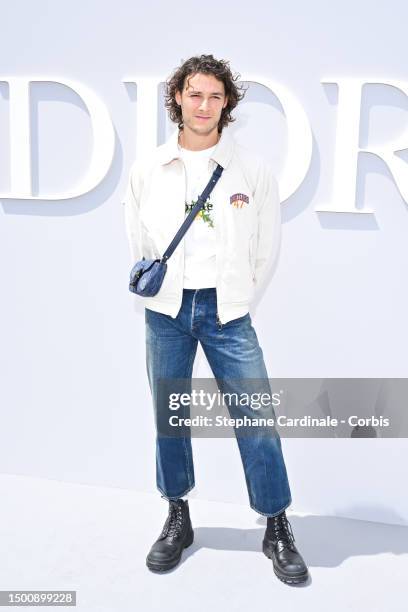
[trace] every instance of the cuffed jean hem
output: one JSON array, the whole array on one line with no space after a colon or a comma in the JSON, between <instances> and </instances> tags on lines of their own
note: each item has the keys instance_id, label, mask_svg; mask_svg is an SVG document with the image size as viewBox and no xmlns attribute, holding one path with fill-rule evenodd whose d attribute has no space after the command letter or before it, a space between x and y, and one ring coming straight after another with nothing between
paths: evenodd
<instances>
[{"instance_id":1,"label":"cuffed jean hem","mask_svg":"<svg viewBox=\"0 0 408 612\"><path fill-rule=\"evenodd\" d=\"M156 485L160 493L162 493L162 497L169 501L172 500L176 500L184 496L185 495L194 488L195 484L194 482L190 487L183 492L175 496L168 496L164 493L160 487Z\"/></svg>"},{"instance_id":2,"label":"cuffed jean hem","mask_svg":"<svg viewBox=\"0 0 408 612\"><path fill-rule=\"evenodd\" d=\"M250 507L258 513L264 516L271 517L277 516L278 515L288 508L292 503L292 499L290 499L288 503L285 505L278 511L272 514L273 513L266 513L262 512L256 508L251 504L250 503Z\"/></svg>"}]
</instances>

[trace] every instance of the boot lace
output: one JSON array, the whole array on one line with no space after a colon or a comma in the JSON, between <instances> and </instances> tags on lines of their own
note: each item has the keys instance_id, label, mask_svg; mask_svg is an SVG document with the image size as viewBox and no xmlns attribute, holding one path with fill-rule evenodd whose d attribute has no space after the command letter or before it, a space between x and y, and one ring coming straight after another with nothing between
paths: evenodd
<instances>
[{"instance_id":1,"label":"boot lace","mask_svg":"<svg viewBox=\"0 0 408 612\"><path fill-rule=\"evenodd\" d=\"M271 526L273 530L274 538L277 542L280 548L284 548L285 546L290 548L294 547L295 538L290 524L285 514L276 517L272 517Z\"/></svg>"},{"instance_id":2,"label":"boot lace","mask_svg":"<svg viewBox=\"0 0 408 612\"><path fill-rule=\"evenodd\" d=\"M174 501L170 500L169 504L169 513L160 536L160 538L168 537L172 539L177 538L180 534L182 528L183 518L182 505Z\"/></svg>"}]
</instances>

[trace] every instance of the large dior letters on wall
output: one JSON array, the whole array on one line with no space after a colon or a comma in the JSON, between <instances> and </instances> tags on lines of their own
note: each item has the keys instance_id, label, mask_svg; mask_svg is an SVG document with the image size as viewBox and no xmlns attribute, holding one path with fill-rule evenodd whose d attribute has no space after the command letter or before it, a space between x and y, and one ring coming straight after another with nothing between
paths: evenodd
<instances>
[{"instance_id":1,"label":"large dior letters on wall","mask_svg":"<svg viewBox=\"0 0 408 612\"><path fill-rule=\"evenodd\" d=\"M9 193L0 193L0 198L32 200L61 200L80 196L94 189L105 177L113 161L115 144L115 133L110 114L103 100L92 90L82 83L68 79L56 78L2 77L0 81L8 83L9 91L11 189ZM71 89L81 98L89 113L93 136L93 143L91 160L80 182L71 189L45 195L32 196L30 145L30 83L59 83ZM396 155L408 147L408 135L407 130L383 143L363 148L359 146L362 88L366 85L382 85L395 88L408 95L408 83L398 80L366 80L362 78L322 79L321 84L337 84L338 90L336 137L334 145L334 173L332 181L332 200L325 205L317 207L317 211L357 213L374 213L369 207L355 208L358 154L369 153L378 156L387 166L404 200L408 203L408 175L406 162ZM306 176L310 166L312 153L312 132L308 118L299 101L287 87L270 79L253 75L242 80L247 84L255 83L267 88L276 96L283 108L286 120L288 146L284 169L279 178L281 200L285 200L296 191ZM127 78L121 82L137 84L136 156L156 146L156 138L159 78Z\"/></svg>"}]
</instances>

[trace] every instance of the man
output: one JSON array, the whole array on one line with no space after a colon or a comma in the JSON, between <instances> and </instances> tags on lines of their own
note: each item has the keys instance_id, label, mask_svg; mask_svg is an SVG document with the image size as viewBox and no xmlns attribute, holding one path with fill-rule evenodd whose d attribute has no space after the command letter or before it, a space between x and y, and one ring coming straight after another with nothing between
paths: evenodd
<instances>
[{"instance_id":1,"label":"man","mask_svg":"<svg viewBox=\"0 0 408 612\"><path fill-rule=\"evenodd\" d=\"M224 170L210 196L167 263L168 268L159 292L154 297L142 298L145 308L147 372L154 405L156 425L168 407L159 392L158 379L191 379L197 345L200 341L215 378L222 383L226 378L238 381L233 390L238 390L239 381L256 379L269 383L261 349L248 311L250 302L277 261L280 241L280 207L277 182L265 160L238 144L228 132L232 111L244 95L236 85L227 62L215 59L212 55L201 55L185 61L167 82L166 103L171 120L178 124L178 130L149 156L133 164L124 204L126 224L133 264L141 258L158 258L162 255L209 180L218 163ZM291 494L279 436L262 431L259 435L237 436L251 508L268 518L262 551L272 560L275 573L285 583L294 584L308 580L308 570L294 543L294 536L284 510L291 504ZM190 435L162 436L157 430L156 447L156 467L157 487L169 504L168 515L159 538L153 544L146 560L148 568L154 571L163 571L176 566L180 561L183 549L193 542L194 534L189 512L187 493L195 486L191 439ZM249 414L247 409L236 408L235 415Z\"/></svg>"}]
</instances>

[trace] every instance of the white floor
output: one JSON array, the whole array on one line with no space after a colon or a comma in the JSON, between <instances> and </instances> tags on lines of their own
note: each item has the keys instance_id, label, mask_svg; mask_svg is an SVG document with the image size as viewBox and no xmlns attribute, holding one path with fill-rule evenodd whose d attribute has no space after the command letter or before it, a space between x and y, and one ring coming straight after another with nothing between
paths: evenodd
<instances>
[{"instance_id":1,"label":"white floor","mask_svg":"<svg viewBox=\"0 0 408 612\"><path fill-rule=\"evenodd\" d=\"M167 514L167 502L159 496L120 489L96 487L9 475L0 475L0 535L1 541L0 590L77 590L77 610L88 612L122 612L171 610L184 611L252 610L303 611L406 611L406 582L408 575L408 528L332 517L288 514L298 547L309 567L311 578L304 586L286 586L275 577L271 562L260 551L266 520L248 507L189 499L190 511L195 532L195 542L184 552L182 562L173 570L164 574L151 573L145 566L145 555L160 532Z\"/></svg>"}]
</instances>

